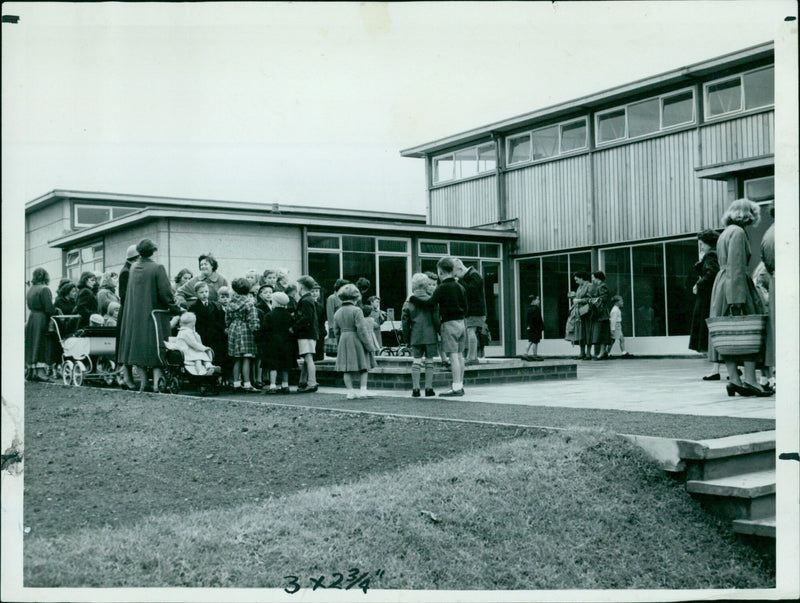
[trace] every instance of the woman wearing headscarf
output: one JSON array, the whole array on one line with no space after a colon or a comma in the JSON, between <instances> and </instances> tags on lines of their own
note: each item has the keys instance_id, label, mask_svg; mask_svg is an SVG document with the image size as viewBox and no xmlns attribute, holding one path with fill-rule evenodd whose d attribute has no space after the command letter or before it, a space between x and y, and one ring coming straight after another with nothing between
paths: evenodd
<instances>
[{"instance_id":1,"label":"woman wearing headscarf","mask_svg":"<svg viewBox=\"0 0 800 603\"><path fill-rule=\"evenodd\" d=\"M30 311L25 329L25 361L28 378L32 381L48 381L47 371L49 366L53 361L52 341L48 336L50 317L58 313L52 302L52 294L49 288L49 276L46 270L42 268L38 268L33 271L31 285L26 294L26 300L27 306Z\"/></svg>"},{"instance_id":2,"label":"woman wearing headscarf","mask_svg":"<svg viewBox=\"0 0 800 603\"><path fill-rule=\"evenodd\" d=\"M710 317L719 317L727 315L744 315L763 314L762 301L750 277L748 268L751 252L746 230L750 226L756 226L760 218L760 210L757 204L746 199L741 199L733 202L723 215L722 222L725 227L717 242L717 251L720 269L715 279L711 294ZM713 340L709 340L708 359L713 362L725 362L730 381L726 388L729 396L737 394L744 396L767 396L772 394L764 389L757 383L755 368L759 359L757 355L737 356L723 356L715 350ZM744 367L744 380L741 379L737 368L741 363Z\"/></svg>"},{"instance_id":3,"label":"woman wearing headscarf","mask_svg":"<svg viewBox=\"0 0 800 603\"><path fill-rule=\"evenodd\" d=\"M162 375L159 351L162 342L158 340L154 320L151 314L153 310L168 310L174 314L180 314L181 310L175 303L170 282L164 266L155 262L152 257L158 247L149 239L143 239L136 247L140 259L131 266L125 301L126 305L120 328L120 343L118 353L119 362L125 365L124 374L126 385L130 388L135 387L130 372L130 366L138 367L141 378L139 391L143 391L147 386L147 369L153 369L153 391L158 392ZM160 313L155 315L160 324L159 333L169 334L169 316Z\"/></svg>"},{"instance_id":4,"label":"woman wearing headscarf","mask_svg":"<svg viewBox=\"0 0 800 603\"><path fill-rule=\"evenodd\" d=\"M695 263L694 268L698 276L692 290L696 297L692 317L690 330L689 349L702 353L707 353L709 334L706 320L709 316L710 312L712 288L717 274L720 268L716 248L719 235L715 230L704 230L697 235L701 258ZM712 372L702 378L704 380L720 380L720 363L715 363Z\"/></svg>"},{"instance_id":5,"label":"woman wearing headscarf","mask_svg":"<svg viewBox=\"0 0 800 603\"><path fill-rule=\"evenodd\" d=\"M217 271L218 267L218 263L214 256L210 253L206 253L199 256L198 260L199 274L179 287L176 294L178 297L182 298L189 304L196 300L195 291L195 285L199 282L205 282L209 288L209 299L216 302L218 298L218 291L221 287L228 286L228 281Z\"/></svg>"}]
</instances>

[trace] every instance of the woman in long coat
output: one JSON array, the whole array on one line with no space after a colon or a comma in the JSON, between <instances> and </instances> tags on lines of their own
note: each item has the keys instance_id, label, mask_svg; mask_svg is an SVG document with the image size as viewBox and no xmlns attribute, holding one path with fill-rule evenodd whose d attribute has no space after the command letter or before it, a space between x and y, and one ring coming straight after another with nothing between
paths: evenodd
<instances>
[{"instance_id":1,"label":"woman in long coat","mask_svg":"<svg viewBox=\"0 0 800 603\"><path fill-rule=\"evenodd\" d=\"M711 297L710 317L721 317L729 314L744 315L763 314L762 302L749 275L748 267L751 255L750 247L745 227L757 225L760 218L760 210L758 205L746 199L733 201L723 216L722 222L725 227L717 242L717 252L720 268L713 285ZM723 356L716 351L710 339L709 344L708 357L711 362L725 362L730 381L726 388L730 397L737 393L743 396L762 396L771 394L758 385L755 373L756 364L759 360L758 355L740 356ZM744 367L744 382L740 378L737 367L741 363Z\"/></svg>"},{"instance_id":2,"label":"woman in long coat","mask_svg":"<svg viewBox=\"0 0 800 603\"><path fill-rule=\"evenodd\" d=\"M715 230L704 230L697 235L701 251L701 259L693 265L698 277L692 289L696 297L691 322L689 343L688 348L701 353L707 353L709 335L706 320L709 316L711 303L711 294L715 278L720 268L716 248L719 235ZM719 371L720 363L714 363L715 370L703 377L703 380L720 380Z\"/></svg>"},{"instance_id":3,"label":"woman in long coat","mask_svg":"<svg viewBox=\"0 0 800 603\"><path fill-rule=\"evenodd\" d=\"M49 288L49 276L46 270L42 268L36 268L32 276L32 285L26 293L26 300L27 306L30 311L25 330L25 362L28 376L31 381L48 381L47 373L48 367L53 361L52 340L48 337L49 319L58 312L52 302L52 294Z\"/></svg>"},{"instance_id":4,"label":"woman in long coat","mask_svg":"<svg viewBox=\"0 0 800 603\"><path fill-rule=\"evenodd\" d=\"M128 387L134 387L129 367L138 366L141 377L140 392L147 387L146 369L150 367L153 371L153 391L159 391L159 382L162 375L159 348L163 342L159 341L156 334L156 329L151 312L155 310L168 310L175 315L181 313L181 309L175 304L170 281L164 267L151 259L157 247L150 239L143 239L136 247L139 254L139 260L131 266L125 300L126 304L120 331L120 341L118 353L119 362L125 365L125 380ZM160 325L159 331L164 339L169 333L169 315L157 314Z\"/></svg>"},{"instance_id":5,"label":"woman in long coat","mask_svg":"<svg viewBox=\"0 0 800 603\"><path fill-rule=\"evenodd\" d=\"M580 324L580 334L579 345L580 352L577 359L591 360L591 352L587 347L591 342L591 314L590 301L594 293L594 288L590 280L590 275L584 271L579 271L573 277L578 286L572 299L573 305L573 311L575 312Z\"/></svg>"},{"instance_id":6,"label":"woman in long coat","mask_svg":"<svg viewBox=\"0 0 800 603\"><path fill-rule=\"evenodd\" d=\"M765 347L765 355L764 364L769 368L772 378L776 360L775 335L775 321L776 303L775 280L774 276L775 266L775 251L774 222L763 235L761 245L761 257L769 277L768 310L768 314ZM771 215L774 219L774 206L770 210Z\"/></svg>"},{"instance_id":7,"label":"woman in long coat","mask_svg":"<svg viewBox=\"0 0 800 603\"><path fill-rule=\"evenodd\" d=\"M587 343L594 345L594 353L591 359L600 360L608 358L608 350L611 343L609 304L609 289L605 282L606 278L605 273L601 271L592 272L592 278L591 282L593 289L590 305L591 309L589 313L591 329L591 335Z\"/></svg>"}]
</instances>

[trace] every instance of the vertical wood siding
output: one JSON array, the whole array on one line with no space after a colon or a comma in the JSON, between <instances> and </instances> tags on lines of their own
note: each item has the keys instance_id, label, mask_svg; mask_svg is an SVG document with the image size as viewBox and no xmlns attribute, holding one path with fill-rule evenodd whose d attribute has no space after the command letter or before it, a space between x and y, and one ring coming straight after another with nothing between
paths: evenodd
<instances>
[{"instance_id":1,"label":"vertical wood siding","mask_svg":"<svg viewBox=\"0 0 800 603\"><path fill-rule=\"evenodd\" d=\"M703 210L702 223L698 226L698 230L722 228L721 217L729 204L730 200L727 195L727 182L707 179L702 179L703 195Z\"/></svg>"},{"instance_id":2,"label":"vertical wood siding","mask_svg":"<svg viewBox=\"0 0 800 603\"><path fill-rule=\"evenodd\" d=\"M741 160L774 153L774 111L771 111L705 126L701 129L702 153L702 165L706 166L733 161Z\"/></svg>"},{"instance_id":3,"label":"vertical wood siding","mask_svg":"<svg viewBox=\"0 0 800 603\"><path fill-rule=\"evenodd\" d=\"M696 231L698 224L697 204L701 203L701 189L697 185L694 169L695 159L696 131L688 130L674 135L655 138L596 152L594 156L596 219L596 244L673 235Z\"/></svg>"},{"instance_id":4,"label":"vertical wood siding","mask_svg":"<svg viewBox=\"0 0 800 603\"><path fill-rule=\"evenodd\" d=\"M519 228L518 253L529 253L587 245L591 244L591 209L589 155L583 155L512 171L506 174L507 206L507 219L519 218Z\"/></svg>"},{"instance_id":5,"label":"vertical wood siding","mask_svg":"<svg viewBox=\"0 0 800 603\"><path fill-rule=\"evenodd\" d=\"M444 225L458 227L470 227L495 222L499 219L497 204L496 177L492 176L468 181L432 190L430 196L430 224L435 225Z\"/></svg>"}]
</instances>

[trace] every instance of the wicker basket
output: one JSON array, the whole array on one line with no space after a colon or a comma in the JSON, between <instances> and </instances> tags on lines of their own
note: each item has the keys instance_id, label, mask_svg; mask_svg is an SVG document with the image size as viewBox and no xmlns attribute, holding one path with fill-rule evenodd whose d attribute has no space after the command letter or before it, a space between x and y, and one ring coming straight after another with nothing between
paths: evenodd
<instances>
[{"instance_id":1,"label":"wicker basket","mask_svg":"<svg viewBox=\"0 0 800 603\"><path fill-rule=\"evenodd\" d=\"M761 350L764 342L767 316L759 314L755 315L714 317L706 319L709 331L710 340L715 350L723 356L741 356L758 354Z\"/></svg>"}]
</instances>

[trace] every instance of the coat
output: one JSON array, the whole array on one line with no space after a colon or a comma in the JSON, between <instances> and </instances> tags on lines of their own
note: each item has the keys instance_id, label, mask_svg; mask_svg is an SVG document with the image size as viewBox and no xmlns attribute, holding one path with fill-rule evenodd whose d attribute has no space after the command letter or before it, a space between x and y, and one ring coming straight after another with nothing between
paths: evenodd
<instances>
[{"instance_id":1,"label":"coat","mask_svg":"<svg viewBox=\"0 0 800 603\"><path fill-rule=\"evenodd\" d=\"M698 275L695 285L697 290L690 329L689 349L701 352L708 352L708 327L705 320L709 315L711 300L711 293L716 275L719 270L719 263L716 250L710 249L694 267Z\"/></svg>"},{"instance_id":2,"label":"coat","mask_svg":"<svg viewBox=\"0 0 800 603\"><path fill-rule=\"evenodd\" d=\"M296 355L294 349L293 335L289 332L294 320L286 307L275 307L264 316L261 330L264 343L262 361L262 367L266 370L287 371L297 367Z\"/></svg>"},{"instance_id":3,"label":"coat","mask_svg":"<svg viewBox=\"0 0 800 603\"><path fill-rule=\"evenodd\" d=\"M43 284L31 286L26 295L27 306L30 311L25 329L25 365L30 366L36 366L43 367L56 361L52 338L48 337L48 331L50 324L50 317L58 313L52 302L52 294L49 288Z\"/></svg>"},{"instance_id":4,"label":"coat","mask_svg":"<svg viewBox=\"0 0 800 603\"><path fill-rule=\"evenodd\" d=\"M748 273L748 266L751 254L748 238L744 229L736 224L728 225L720 236L716 246L720 267L712 288L709 317L717 317L727 315L731 305L739 305L744 315L763 314L763 308L761 299ZM713 342L709 341L708 357L711 362L721 362L725 360L714 348Z\"/></svg>"},{"instance_id":5,"label":"coat","mask_svg":"<svg viewBox=\"0 0 800 603\"><path fill-rule=\"evenodd\" d=\"M75 313L81 315L80 326L83 327L89 326L91 315L98 313L98 303L96 293L91 289L87 287L81 287L78 294L75 305Z\"/></svg>"},{"instance_id":6,"label":"coat","mask_svg":"<svg viewBox=\"0 0 800 603\"><path fill-rule=\"evenodd\" d=\"M318 320L316 303L310 293L305 293L300 299L298 303L294 318L294 323L292 328L295 338L299 340L303 339L316 341L319 337Z\"/></svg>"},{"instance_id":7,"label":"coat","mask_svg":"<svg viewBox=\"0 0 800 603\"><path fill-rule=\"evenodd\" d=\"M775 368L776 356L775 323L776 311L776 298L774 273L775 269L775 247L774 224L767 229L762 238L761 245L761 258L769 276L768 314L765 344L765 354L764 365Z\"/></svg>"},{"instance_id":8,"label":"coat","mask_svg":"<svg viewBox=\"0 0 800 603\"><path fill-rule=\"evenodd\" d=\"M437 333L439 328L438 311L427 307L415 304L410 299L404 303L401 312L401 320L403 340L407 345L415 346L434 345L438 342ZM416 298L426 300L430 298L426 291L416 290L412 293Z\"/></svg>"},{"instance_id":9,"label":"coat","mask_svg":"<svg viewBox=\"0 0 800 603\"><path fill-rule=\"evenodd\" d=\"M169 335L169 315L157 313L156 318L159 324L157 335L154 319L150 312L154 310L166 310L176 315L181 311L175 304L169 279L163 266L148 258L141 257L131 266L125 301L125 308L120 325L120 339L118 353L119 362L123 364L144 367L161 367L159 352L163 346L163 342Z\"/></svg>"},{"instance_id":10,"label":"coat","mask_svg":"<svg viewBox=\"0 0 800 603\"><path fill-rule=\"evenodd\" d=\"M469 267L467 271L459 281L465 289L467 302L466 316L473 317L486 317L486 309L484 285L483 279L474 267Z\"/></svg>"},{"instance_id":11,"label":"coat","mask_svg":"<svg viewBox=\"0 0 800 603\"><path fill-rule=\"evenodd\" d=\"M225 321L225 311L218 302L209 301L207 306L197 300L189 306L188 310L195 314L197 319L195 329L200 336L204 344L211 348L214 352L214 363L223 366L228 359L228 340Z\"/></svg>"},{"instance_id":12,"label":"coat","mask_svg":"<svg viewBox=\"0 0 800 603\"><path fill-rule=\"evenodd\" d=\"M209 288L209 299L216 302L218 298L218 289L224 286L228 286L228 281L222 275L214 270L210 275L206 276L205 274L201 273L191 279L178 288L177 295L182 298L189 304L197 299L195 293L195 285L199 282L205 282Z\"/></svg>"},{"instance_id":13,"label":"coat","mask_svg":"<svg viewBox=\"0 0 800 603\"><path fill-rule=\"evenodd\" d=\"M257 350L255 335L260 329L259 319L255 304L251 296L234 294L228 304L226 311L226 324L228 328L228 353L230 357L235 358L250 356L255 356Z\"/></svg>"},{"instance_id":14,"label":"coat","mask_svg":"<svg viewBox=\"0 0 800 603\"><path fill-rule=\"evenodd\" d=\"M361 372L376 366L371 330L364 317L362 310L350 302L345 302L334 316L334 333L339 342L335 367L336 372Z\"/></svg>"},{"instance_id":15,"label":"coat","mask_svg":"<svg viewBox=\"0 0 800 603\"><path fill-rule=\"evenodd\" d=\"M109 304L112 302L120 303L120 298L117 294L114 288L101 286L101 287L97 294L98 314L105 315Z\"/></svg>"},{"instance_id":16,"label":"coat","mask_svg":"<svg viewBox=\"0 0 800 603\"><path fill-rule=\"evenodd\" d=\"M544 327L542 315L540 306L530 305L527 311L526 320L528 340L529 342L538 344L541 340Z\"/></svg>"}]
</instances>

